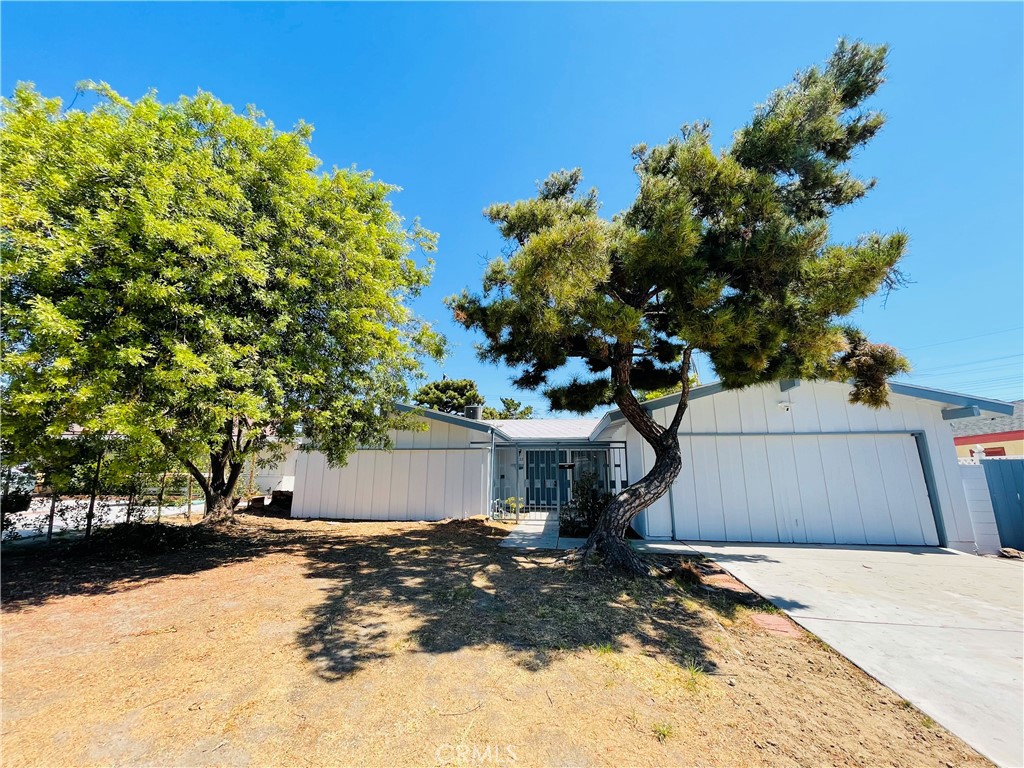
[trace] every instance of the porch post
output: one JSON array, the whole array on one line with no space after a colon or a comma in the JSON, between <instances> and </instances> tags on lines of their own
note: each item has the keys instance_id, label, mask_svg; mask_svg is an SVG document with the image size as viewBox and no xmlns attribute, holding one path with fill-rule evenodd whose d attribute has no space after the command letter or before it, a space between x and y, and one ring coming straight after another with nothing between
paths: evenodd
<instances>
[{"instance_id":1,"label":"porch post","mask_svg":"<svg viewBox=\"0 0 1024 768\"><path fill-rule=\"evenodd\" d=\"M556 508L557 519L560 521L561 500L561 461L559 445L560 444L556 443L555 452L555 460L554 464L555 474Z\"/></svg>"},{"instance_id":2,"label":"porch post","mask_svg":"<svg viewBox=\"0 0 1024 768\"><path fill-rule=\"evenodd\" d=\"M521 447L517 444L513 447L514 452L515 474L515 489L514 493L515 503L515 516L518 524L520 517L520 473L519 460ZM523 489L522 503L525 505L526 496L525 489ZM525 460L525 451L524 453L524 462Z\"/></svg>"},{"instance_id":3,"label":"porch post","mask_svg":"<svg viewBox=\"0 0 1024 768\"><path fill-rule=\"evenodd\" d=\"M488 472L488 483L487 504L485 513L488 518L493 517L494 505L494 494L495 464L495 435L493 426L490 431L490 442Z\"/></svg>"}]
</instances>

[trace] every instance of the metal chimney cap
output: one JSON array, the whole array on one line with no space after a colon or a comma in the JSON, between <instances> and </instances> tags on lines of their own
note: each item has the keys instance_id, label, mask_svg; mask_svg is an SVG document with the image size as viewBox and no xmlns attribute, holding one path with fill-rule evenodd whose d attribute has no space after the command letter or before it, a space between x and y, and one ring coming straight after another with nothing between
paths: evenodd
<instances>
[{"instance_id":1,"label":"metal chimney cap","mask_svg":"<svg viewBox=\"0 0 1024 768\"><path fill-rule=\"evenodd\" d=\"M465 407L464 411L465 417L474 420L482 420L483 416L483 405L471 405Z\"/></svg>"}]
</instances>

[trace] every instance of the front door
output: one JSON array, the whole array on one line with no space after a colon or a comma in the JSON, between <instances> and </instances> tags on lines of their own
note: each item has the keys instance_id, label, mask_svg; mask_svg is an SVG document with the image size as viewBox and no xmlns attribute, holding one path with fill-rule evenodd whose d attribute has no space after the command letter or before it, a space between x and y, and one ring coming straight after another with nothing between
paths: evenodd
<instances>
[{"instance_id":1,"label":"front door","mask_svg":"<svg viewBox=\"0 0 1024 768\"><path fill-rule=\"evenodd\" d=\"M563 501L566 497L565 483L559 483L559 475L565 473L559 471L558 465L560 461L564 461L565 452L552 449L534 449L525 451L526 497L526 506L548 508L557 506L559 492L562 491Z\"/></svg>"}]
</instances>

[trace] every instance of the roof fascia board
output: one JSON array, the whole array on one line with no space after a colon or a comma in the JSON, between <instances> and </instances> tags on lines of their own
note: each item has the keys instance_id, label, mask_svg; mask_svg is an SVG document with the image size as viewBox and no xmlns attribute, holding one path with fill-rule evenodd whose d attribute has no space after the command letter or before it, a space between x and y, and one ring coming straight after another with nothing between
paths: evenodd
<instances>
[{"instance_id":1,"label":"roof fascia board","mask_svg":"<svg viewBox=\"0 0 1024 768\"><path fill-rule=\"evenodd\" d=\"M669 407L678 403L680 398L680 393L673 393L649 400L641 403L642 407L649 412L662 408ZM719 382L694 387L690 392L689 401L716 394L724 389L723 385ZM626 420L618 408L613 408L606 415L612 423Z\"/></svg>"},{"instance_id":2,"label":"roof fascia board","mask_svg":"<svg viewBox=\"0 0 1024 768\"><path fill-rule=\"evenodd\" d=\"M974 406L983 411L1004 415L1012 415L1014 410L1013 404L997 400L961 394L900 382L890 382L889 387L893 393L953 406L969 407Z\"/></svg>"},{"instance_id":3,"label":"roof fascia board","mask_svg":"<svg viewBox=\"0 0 1024 768\"><path fill-rule=\"evenodd\" d=\"M506 438L502 438L512 443L571 443L585 445L593 441L590 436L580 437L555 437L549 436L545 437L531 436L527 437L521 436L517 437L509 436Z\"/></svg>"},{"instance_id":4,"label":"roof fascia board","mask_svg":"<svg viewBox=\"0 0 1024 768\"><path fill-rule=\"evenodd\" d=\"M1014 404L996 400L966 395L900 382L889 382L890 391L896 394L964 408L977 408L981 411L1003 415L1012 415L1014 411ZM590 439L594 440L603 430L626 419L618 408L610 409L595 427ZM641 403L647 412L675 405L679 400L679 393L673 393ZM690 393L690 401L722 392L724 388L720 381L693 388ZM787 390L799 385L799 380L787 380ZM965 411L964 416L972 415Z\"/></svg>"},{"instance_id":5,"label":"roof fascia board","mask_svg":"<svg viewBox=\"0 0 1024 768\"><path fill-rule=\"evenodd\" d=\"M599 422L595 426L588 439L591 442L595 442L600 434L606 429L611 426L611 411L609 411L604 414Z\"/></svg>"},{"instance_id":6,"label":"roof fascia board","mask_svg":"<svg viewBox=\"0 0 1024 768\"><path fill-rule=\"evenodd\" d=\"M505 440L511 439L508 435L498 428L481 421L438 411L432 409L422 408L401 403L395 403L396 409L404 413L412 413L433 420L486 433L491 433Z\"/></svg>"}]
</instances>

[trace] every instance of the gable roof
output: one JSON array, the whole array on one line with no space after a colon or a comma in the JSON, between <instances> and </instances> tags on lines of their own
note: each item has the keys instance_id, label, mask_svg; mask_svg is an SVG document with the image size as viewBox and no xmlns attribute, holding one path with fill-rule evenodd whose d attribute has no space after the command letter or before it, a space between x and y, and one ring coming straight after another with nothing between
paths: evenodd
<instances>
[{"instance_id":1,"label":"gable roof","mask_svg":"<svg viewBox=\"0 0 1024 768\"><path fill-rule=\"evenodd\" d=\"M965 407L977 407L980 411L1000 415L1012 415L1014 408L1013 404L998 400L952 392L901 382L889 382L890 389L893 393L936 402L943 404Z\"/></svg>"},{"instance_id":2,"label":"gable roof","mask_svg":"<svg viewBox=\"0 0 1024 768\"><path fill-rule=\"evenodd\" d=\"M413 413L428 419L489 434L493 432L496 438L508 441L531 441L588 440L599 422L599 418L493 420L473 419L428 408L400 403L395 403L396 409L403 413Z\"/></svg>"},{"instance_id":3,"label":"gable roof","mask_svg":"<svg viewBox=\"0 0 1024 768\"><path fill-rule=\"evenodd\" d=\"M403 413L415 412L426 418L490 434L509 442L528 441L593 440L608 427L626 419L618 408L612 408L600 418L500 420L478 420L425 408L396 403L396 408ZM901 382L890 382L890 390L895 394L957 407L962 410L991 414L987 417L962 418L964 425L952 424L955 435L970 435L1024 429L1024 400L1013 403L967 395ZM679 392L642 402L642 406L649 412L674 405L679 401ZM725 389L720 381L691 388L690 401L716 394ZM784 390L797 385L795 381L780 382ZM977 429L977 425L986 425L986 431L961 431L965 429ZM995 427L996 422L1018 425Z\"/></svg>"},{"instance_id":4,"label":"gable roof","mask_svg":"<svg viewBox=\"0 0 1024 768\"><path fill-rule=\"evenodd\" d=\"M976 408L978 412L1005 416L1014 414L1014 404L992 399L960 394L902 382L889 382L890 390L895 394L926 400L950 406L957 406L963 408ZM679 401L680 393L674 393L640 403L646 410L651 411L675 405ZM720 381L691 388L689 401L717 394L725 389ZM610 426L626 419L617 407L607 412L595 428L591 439ZM786 381L780 383L784 391L798 384L800 382Z\"/></svg>"},{"instance_id":5,"label":"gable roof","mask_svg":"<svg viewBox=\"0 0 1024 768\"><path fill-rule=\"evenodd\" d=\"M993 417L987 416L982 416L964 419L953 422L951 426L955 437L967 437L1006 432L1024 431L1024 400L1013 401L1013 414Z\"/></svg>"},{"instance_id":6,"label":"gable roof","mask_svg":"<svg viewBox=\"0 0 1024 768\"><path fill-rule=\"evenodd\" d=\"M510 420L483 420L484 423L493 425L512 440L588 440L601 420L597 418L580 418L576 419L532 419Z\"/></svg>"}]
</instances>

